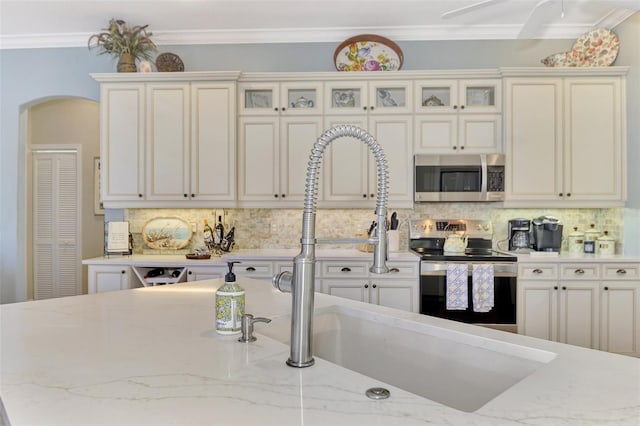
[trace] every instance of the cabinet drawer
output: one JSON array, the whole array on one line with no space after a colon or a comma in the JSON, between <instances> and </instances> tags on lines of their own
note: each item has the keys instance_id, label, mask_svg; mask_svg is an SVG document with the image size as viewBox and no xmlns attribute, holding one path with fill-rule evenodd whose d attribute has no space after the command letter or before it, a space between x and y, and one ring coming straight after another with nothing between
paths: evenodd
<instances>
[{"instance_id":1,"label":"cabinet drawer","mask_svg":"<svg viewBox=\"0 0 640 426\"><path fill-rule=\"evenodd\" d=\"M603 274L603 278L609 280L635 280L640 279L640 264L602 264Z\"/></svg>"},{"instance_id":2,"label":"cabinet drawer","mask_svg":"<svg viewBox=\"0 0 640 426\"><path fill-rule=\"evenodd\" d=\"M320 277L335 277L346 278L367 277L368 275L369 262L321 262L320 273Z\"/></svg>"},{"instance_id":3,"label":"cabinet drawer","mask_svg":"<svg viewBox=\"0 0 640 426\"><path fill-rule=\"evenodd\" d=\"M235 265L234 270L235 274L248 277L258 277L262 278L267 277L269 278L274 275L273 270L273 266L272 262L268 261L258 261L244 262L244 261Z\"/></svg>"},{"instance_id":4,"label":"cabinet drawer","mask_svg":"<svg viewBox=\"0 0 640 426\"><path fill-rule=\"evenodd\" d=\"M532 280L541 279L539 280L557 279L558 275L558 265L552 264L520 264L519 269L518 278L522 279L524 278Z\"/></svg>"},{"instance_id":5,"label":"cabinet drawer","mask_svg":"<svg viewBox=\"0 0 640 426\"><path fill-rule=\"evenodd\" d=\"M560 275L563 280L580 280L599 279L599 264L567 264L561 266Z\"/></svg>"},{"instance_id":6,"label":"cabinet drawer","mask_svg":"<svg viewBox=\"0 0 640 426\"><path fill-rule=\"evenodd\" d=\"M386 262L389 269L389 273L385 274L372 274L372 278L379 280L393 280L397 278L417 278L419 274L419 262Z\"/></svg>"}]
</instances>

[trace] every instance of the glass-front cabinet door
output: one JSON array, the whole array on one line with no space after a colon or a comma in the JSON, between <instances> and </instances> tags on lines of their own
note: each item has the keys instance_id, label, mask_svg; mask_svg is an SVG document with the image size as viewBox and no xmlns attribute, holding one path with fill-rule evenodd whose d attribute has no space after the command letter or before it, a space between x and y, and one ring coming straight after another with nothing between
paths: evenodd
<instances>
[{"instance_id":1,"label":"glass-front cabinet door","mask_svg":"<svg viewBox=\"0 0 640 426\"><path fill-rule=\"evenodd\" d=\"M323 102L322 83L297 82L293 83L282 83L280 90L280 97L281 101L280 110L288 115L308 115L321 114L323 110Z\"/></svg>"},{"instance_id":2,"label":"glass-front cabinet door","mask_svg":"<svg viewBox=\"0 0 640 426\"><path fill-rule=\"evenodd\" d=\"M239 111L241 115L273 115L278 113L280 105L279 94L279 83L241 83L239 86L239 101L240 106Z\"/></svg>"},{"instance_id":3,"label":"glass-front cabinet door","mask_svg":"<svg viewBox=\"0 0 640 426\"><path fill-rule=\"evenodd\" d=\"M411 81L373 81L369 83L369 111L372 113L386 114L393 113L411 113L413 109L412 92Z\"/></svg>"},{"instance_id":4,"label":"glass-front cabinet door","mask_svg":"<svg viewBox=\"0 0 640 426\"><path fill-rule=\"evenodd\" d=\"M351 82L347 81L339 82L332 82L325 82L325 113L330 114L359 114L367 112L369 103L368 98L368 93L367 89L368 85L366 81L355 81Z\"/></svg>"},{"instance_id":5,"label":"glass-front cabinet door","mask_svg":"<svg viewBox=\"0 0 640 426\"><path fill-rule=\"evenodd\" d=\"M418 101L417 108L419 112L428 113L448 113L455 112L480 113L497 112L501 111L501 85L499 79L487 79L485 80L423 80L415 83L415 94Z\"/></svg>"}]
</instances>

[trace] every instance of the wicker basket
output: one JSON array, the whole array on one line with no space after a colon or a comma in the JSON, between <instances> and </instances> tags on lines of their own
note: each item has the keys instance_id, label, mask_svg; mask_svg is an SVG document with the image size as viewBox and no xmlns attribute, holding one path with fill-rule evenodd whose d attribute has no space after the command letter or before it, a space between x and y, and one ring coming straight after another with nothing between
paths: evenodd
<instances>
[{"instance_id":1,"label":"wicker basket","mask_svg":"<svg viewBox=\"0 0 640 426\"><path fill-rule=\"evenodd\" d=\"M180 72L184 71L184 64L178 55L168 52L160 54L156 58L156 67L158 72Z\"/></svg>"}]
</instances>

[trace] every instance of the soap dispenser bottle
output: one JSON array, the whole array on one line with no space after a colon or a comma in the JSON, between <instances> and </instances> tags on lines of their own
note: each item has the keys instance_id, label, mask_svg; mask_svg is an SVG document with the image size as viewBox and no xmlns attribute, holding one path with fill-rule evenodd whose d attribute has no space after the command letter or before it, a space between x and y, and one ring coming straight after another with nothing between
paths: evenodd
<instances>
[{"instance_id":1,"label":"soap dispenser bottle","mask_svg":"<svg viewBox=\"0 0 640 426\"><path fill-rule=\"evenodd\" d=\"M225 284L216 291L216 331L220 334L239 334L241 331L241 319L245 312L245 291L236 282L236 278L233 272L233 265L240 262L235 261L233 262L228 262L228 272L225 276Z\"/></svg>"}]
</instances>

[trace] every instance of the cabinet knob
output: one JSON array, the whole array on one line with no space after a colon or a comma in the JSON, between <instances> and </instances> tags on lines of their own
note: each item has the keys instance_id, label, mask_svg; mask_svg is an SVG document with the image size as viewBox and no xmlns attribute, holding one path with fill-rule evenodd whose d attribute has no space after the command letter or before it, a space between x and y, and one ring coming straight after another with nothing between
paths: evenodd
<instances>
[{"instance_id":1,"label":"cabinet knob","mask_svg":"<svg viewBox=\"0 0 640 426\"><path fill-rule=\"evenodd\" d=\"M248 272L254 272L256 271L255 267L250 266L245 269Z\"/></svg>"},{"instance_id":2,"label":"cabinet knob","mask_svg":"<svg viewBox=\"0 0 640 426\"><path fill-rule=\"evenodd\" d=\"M466 106L462 105L461 104L460 109L464 109L465 107Z\"/></svg>"},{"instance_id":3,"label":"cabinet knob","mask_svg":"<svg viewBox=\"0 0 640 426\"><path fill-rule=\"evenodd\" d=\"M363 106L363 110L367 111L365 110L367 110L367 106Z\"/></svg>"},{"instance_id":4,"label":"cabinet knob","mask_svg":"<svg viewBox=\"0 0 640 426\"><path fill-rule=\"evenodd\" d=\"M183 196L184 198L188 198L188 194L184 193Z\"/></svg>"},{"instance_id":5,"label":"cabinet knob","mask_svg":"<svg viewBox=\"0 0 640 426\"><path fill-rule=\"evenodd\" d=\"M464 150L465 148L466 147L462 146L461 145L460 150Z\"/></svg>"},{"instance_id":6,"label":"cabinet knob","mask_svg":"<svg viewBox=\"0 0 640 426\"><path fill-rule=\"evenodd\" d=\"M195 194L193 192L191 195L191 198L195 198Z\"/></svg>"},{"instance_id":7,"label":"cabinet knob","mask_svg":"<svg viewBox=\"0 0 640 426\"><path fill-rule=\"evenodd\" d=\"M377 288L377 286L378 285L374 284L373 283L372 288Z\"/></svg>"},{"instance_id":8,"label":"cabinet knob","mask_svg":"<svg viewBox=\"0 0 640 426\"><path fill-rule=\"evenodd\" d=\"M126 274L126 270L122 270L121 273L122 274Z\"/></svg>"},{"instance_id":9,"label":"cabinet knob","mask_svg":"<svg viewBox=\"0 0 640 426\"><path fill-rule=\"evenodd\" d=\"M563 196L563 193L559 193L558 196L561 197Z\"/></svg>"},{"instance_id":10,"label":"cabinet knob","mask_svg":"<svg viewBox=\"0 0 640 426\"><path fill-rule=\"evenodd\" d=\"M282 195L281 193L281 198L285 198L286 196L287 195L283 193Z\"/></svg>"},{"instance_id":11,"label":"cabinet knob","mask_svg":"<svg viewBox=\"0 0 640 426\"><path fill-rule=\"evenodd\" d=\"M577 269L573 272L576 274L581 275L585 273L586 272L582 269Z\"/></svg>"},{"instance_id":12,"label":"cabinet knob","mask_svg":"<svg viewBox=\"0 0 640 426\"><path fill-rule=\"evenodd\" d=\"M554 286L553 288L554 290L558 290L558 286Z\"/></svg>"},{"instance_id":13,"label":"cabinet knob","mask_svg":"<svg viewBox=\"0 0 640 426\"><path fill-rule=\"evenodd\" d=\"M190 270L186 273L188 273L188 275L192 275L194 273Z\"/></svg>"},{"instance_id":14,"label":"cabinet knob","mask_svg":"<svg viewBox=\"0 0 640 426\"><path fill-rule=\"evenodd\" d=\"M370 286L367 284L365 284L364 287L366 289Z\"/></svg>"},{"instance_id":15,"label":"cabinet knob","mask_svg":"<svg viewBox=\"0 0 640 426\"><path fill-rule=\"evenodd\" d=\"M453 108L454 110L458 108L458 106L457 105L453 105Z\"/></svg>"},{"instance_id":16,"label":"cabinet knob","mask_svg":"<svg viewBox=\"0 0 640 426\"><path fill-rule=\"evenodd\" d=\"M451 149L456 150L457 150L457 146L455 146Z\"/></svg>"},{"instance_id":17,"label":"cabinet knob","mask_svg":"<svg viewBox=\"0 0 640 426\"><path fill-rule=\"evenodd\" d=\"M604 288L605 291L608 291L609 289L608 285L607 287L606 285Z\"/></svg>"},{"instance_id":18,"label":"cabinet knob","mask_svg":"<svg viewBox=\"0 0 640 426\"><path fill-rule=\"evenodd\" d=\"M571 196L571 193L567 193L566 196L569 197Z\"/></svg>"},{"instance_id":19,"label":"cabinet knob","mask_svg":"<svg viewBox=\"0 0 640 426\"><path fill-rule=\"evenodd\" d=\"M376 107L372 106L371 105L370 110L374 110L374 108Z\"/></svg>"},{"instance_id":20,"label":"cabinet knob","mask_svg":"<svg viewBox=\"0 0 640 426\"><path fill-rule=\"evenodd\" d=\"M279 110L278 107L275 107L274 110L275 111L277 112Z\"/></svg>"},{"instance_id":21,"label":"cabinet knob","mask_svg":"<svg viewBox=\"0 0 640 426\"><path fill-rule=\"evenodd\" d=\"M617 274L623 275L627 273L628 272L624 269L619 269L616 271L616 275Z\"/></svg>"},{"instance_id":22,"label":"cabinet knob","mask_svg":"<svg viewBox=\"0 0 640 426\"><path fill-rule=\"evenodd\" d=\"M537 269L532 270L532 273L537 274L541 274L544 272L540 269L536 268Z\"/></svg>"},{"instance_id":23,"label":"cabinet knob","mask_svg":"<svg viewBox=\"0 0 640 426\"><path fill-rule=\"evenodd\" d=\"M389 271L389 272L396 273L400 272L398 268L391 268Z\"/></svg>"},{"instance_id":24,"label":"cabinet knob","mask_svg":"<svg viewBox=\"0 0 640 426\"><path fill-rule=\"evenodd\" d=\"M343 267L341 270L341 272L351 272L351 269L348 267Z\"/></svg>"},{"instance_id":25,"label":"cabinet knob","mask_svg":"<svg viewBox=\"0 0 640 426\"><path fill-rule=\"evenodd\" d=\"M568 288L566 286L562 286L562 290L566 290Z\"/></svg>"},{"instance_id":26,"label":"cabinet knob","mask_svg":"<svg viewBox=\"0 0 640 426\"><path fill-rule=\"evenodd\" d=\"M373 199L375 198L375 194L371 193L373 194L370 194L370 198Z\"/></svg>"},{"instance_id":27,"label":"cabinet knob","mask_svg":"<svg viewBox=\"0 0 640 426\"><path fill-rule=\"evenodd\" d=\"M274 198L278 198L278 194L274 194Z\"/></svg>"},{"instance_id":28,"label":"cabinet knob","mask_svg":"<svg viewBox=\"0 0 640 426\"><path fill-rule=\"evenodd\" d=\"M286 111L286 109L287 108L283 107L282 106L281 111L285 112L283 111Z\"/></svg>"},{"instance_id":29,"label":"cabinet knob","mask_svg":"<svg viewBox=\"0 0 640 426\"><path fill-rule=\"evenodd\" d=\"M139 193L138 196L140 198L144 197L143 196L143 194Z\"/></svg>"},{"instance_id":30,"label":"cabinet knob","mask_svg":"<svg viewBox=\"0 0 640 426\"><path fill-rule=\"evenodd\" d=\"M367 196L366 194L365 194L363 194L363 198L365 198L366 200Z\"/></svg>"}]
</instances>

